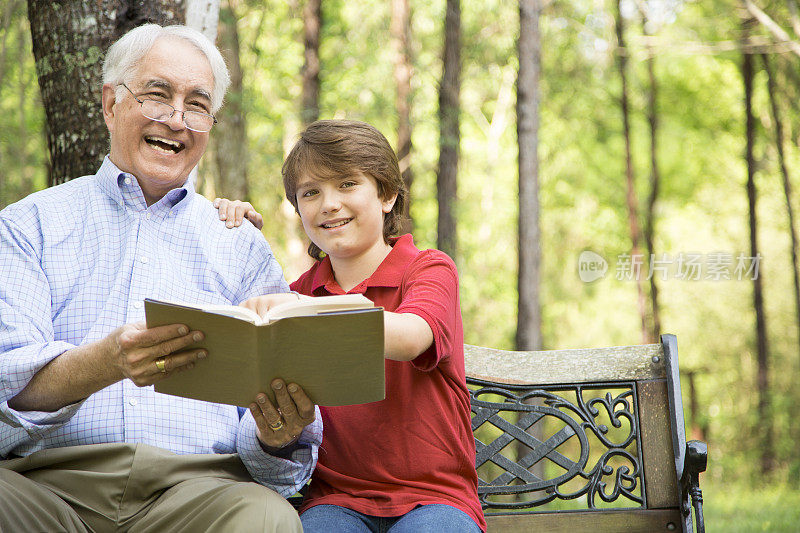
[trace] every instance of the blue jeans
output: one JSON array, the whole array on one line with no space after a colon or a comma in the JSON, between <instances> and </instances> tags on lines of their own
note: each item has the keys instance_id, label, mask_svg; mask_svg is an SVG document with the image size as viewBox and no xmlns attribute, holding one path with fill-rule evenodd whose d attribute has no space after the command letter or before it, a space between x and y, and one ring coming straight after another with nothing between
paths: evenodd
<instances>
[{"instance_id":1,"label":"blue jeans","mask_svg":"<svg viewBox=\"0 0 800 533\"><path fill-rule=\"evenodd\" d=\"M480 533L480 529L470 516L457 508L441 504L430 504L420 506L403 515L394 517L379 517L363 514L350 509L334 505L318 505L307 510L300 517L305 533L455 533Z\"/></svg>"}]
</instances>

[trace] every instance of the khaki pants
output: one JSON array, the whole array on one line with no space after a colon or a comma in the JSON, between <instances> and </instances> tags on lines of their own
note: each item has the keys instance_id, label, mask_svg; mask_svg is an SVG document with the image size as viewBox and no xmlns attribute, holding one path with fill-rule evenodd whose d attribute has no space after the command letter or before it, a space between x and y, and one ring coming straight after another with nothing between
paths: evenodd
<instances>
[{"instance_id":1,"label":"khaki pants","mask_svg":"<svg viewBox=\"0 0 800 533\"><path fill-rule=\"evenodd\" d=\"M284 498L272 490L254 482L236 454L179 455L143 444L100 444L42 450L26 457L0 461L0 533L70 532L188 532L302 532L298 514Z\"/></svg>"}]
</instances>

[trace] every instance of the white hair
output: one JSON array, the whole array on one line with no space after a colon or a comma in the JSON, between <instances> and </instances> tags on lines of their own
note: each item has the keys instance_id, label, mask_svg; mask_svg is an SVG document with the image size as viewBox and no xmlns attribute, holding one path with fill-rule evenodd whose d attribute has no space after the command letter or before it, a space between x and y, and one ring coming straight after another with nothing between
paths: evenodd
<instances>
[{"instance_id":1,"label":"white hair","mask_svg":"<svg viewBox=\"0 0 800 533\"><path fill-rule=\"evenodd\" d=\"M129 31L108 48L103 66L103 83L114 85L118 100L124 96L125 89L117 86L122 83L128 83L134 75L139 61L147 54L158 39L169 37L185 40L198 49L209 61L214 81L211 105L211 113L215 112L221 107L224 96L230 84L230 77L223 58L217 48L208 38L198 31L183 25L160 26L156 24L145 24Z\"/></svg>"}]
</instances>

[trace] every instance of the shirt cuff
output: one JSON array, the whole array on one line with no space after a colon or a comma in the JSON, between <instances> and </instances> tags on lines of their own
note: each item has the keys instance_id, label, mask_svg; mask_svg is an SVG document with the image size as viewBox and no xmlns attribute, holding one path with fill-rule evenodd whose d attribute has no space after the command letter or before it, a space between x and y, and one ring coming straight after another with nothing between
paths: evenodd
<instances>
[{"instance_id":1,"label":"shirt cuff","mask_svg":"<svg viewBox=\"0 0 800 533\"><path fill-rule=\"evenodd\" d=\"M257 441L261 447L267 454L272 456L277 457L284 459L291 459L293 453L298 449L302 447L307 447L310 445L300 442L299 437L298 439L280 448L278 448L272 451L268 450L266 446L259 441Z\"/></svg>"},{"instance_id":2,"label":"shirt cuff","mask_svg":"<svg viewBox=\"0 0 800 533\"><path fill-rule=\"evenodd\" d=\"M0 420L14 427L19 427L25 430L28 435L33 439L38 440L44 437L46 433L52 431L54 426L59 426L67 423L78 411L85 400L84 400L65 406L53 412L31 411L18 411L9 407L7 402L0 403Z\"/></svg>"},{"instance_id":3,"label":"shirt cuff","mask_svg":"<svg viewBox=\"0 0 800 533\"><path fill-rule=\"evenodd\" d=\"M54 359L67 351L77 347L72 344L61 341L53 341L28 345L0 352L0 398L6 401L12 398L24 389L36 373Z\"/></svg>"},{"instance_id":4,"label":"shirt cuff","mask_svg":"<svg viewBox=\"0 0 800 533\"><path fill-rule=\"evenodd\" d=\"M304 429L288 457L280 457L269 454L263 450L257 438L256 425L252 415L248 412L242 417L239 427L237 438L237 451L242 461L254 480L273 489L285 497L295 494L310 478L317 461L318 448L322 440L322 425L320 412L317 406L315 421Z\"/></svg>"},{"instance_id":5,"label":"shirt cuff","mask_svg":"<svg viewBox=\"0 0 800 533\"><path fill-rule=\"evenodd\" d=\"M28 384L33 377L38 372L52 360L69 350L76 347L72 344L61 341L55 341L42 344L21 347L0 354L0 420L13 427L23 428L31 437L36 439L41 438L43 432L52 431L53 426L63 425L79 410L84 400L65 406L54 412L33 411L18 411L8 406L8 401L18 395Z\"/></svg>"}]
</instances>

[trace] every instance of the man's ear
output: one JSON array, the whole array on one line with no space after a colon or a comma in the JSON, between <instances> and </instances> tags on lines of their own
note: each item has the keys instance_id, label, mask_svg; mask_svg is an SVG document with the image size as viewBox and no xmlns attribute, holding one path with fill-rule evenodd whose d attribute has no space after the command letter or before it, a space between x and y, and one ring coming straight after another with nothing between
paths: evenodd
<instances>
[{"instance_id":1,"label":"man's ear","mask_svg":"<svg viewBox=\"0 0 800 533\"><path fill-rule=\"evenodd\" d=\"M116 103L116 92L114 87L110 84L104 84L102 88L102 106L104 119L110 133L113 133L114 121L114 107Z\"/></svg>"},{"instance_id":2,"label":"man's ear","mask_svg":"<svg viewBox=\"0 0 800 533\"><path fill-rule=\"evenodd\" d=\"M384 213L390 213L396 201L398 194L394 193L393 195L387 198L382 200L382 209Z\"/></svg>"}]
</instances>

